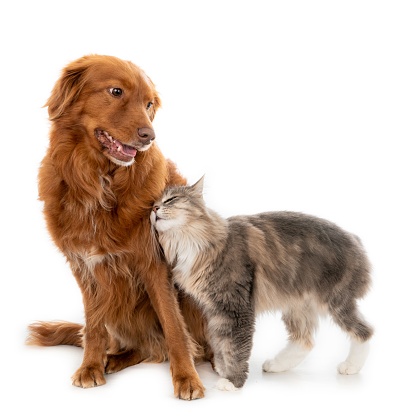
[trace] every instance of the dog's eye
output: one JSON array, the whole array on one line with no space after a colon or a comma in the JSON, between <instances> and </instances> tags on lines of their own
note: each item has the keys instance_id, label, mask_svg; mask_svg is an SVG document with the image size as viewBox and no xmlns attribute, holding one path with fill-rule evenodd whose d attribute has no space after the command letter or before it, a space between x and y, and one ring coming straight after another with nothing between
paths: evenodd
<instances>
[{"instance_id":1,"label":"dog's eye","mask_svg":"<svg viewBox=\"0 0 416 416\"><path fill-rule=\"evenodd\" d=\"M121 88L117 88L117 87L115 88L110 88L109 91L114 97L119 97L123 94L123 90Z\"/></svg>"},{"instance_id":2,"label":"dog's eye","mask_svg":"<svg viewBox=\"0 0 416 416\"><path fill-rule=\"evenodd\" d=\"M153 102L149 102L146 107L147 111L148 110L153 106Z\"/></svg>"}]
</instances>

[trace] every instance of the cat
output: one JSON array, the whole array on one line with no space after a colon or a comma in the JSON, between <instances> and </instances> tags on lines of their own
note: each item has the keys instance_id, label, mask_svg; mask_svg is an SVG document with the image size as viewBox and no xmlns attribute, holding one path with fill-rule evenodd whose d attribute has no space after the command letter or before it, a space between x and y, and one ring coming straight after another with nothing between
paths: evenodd
<instances>
[{"instance_id":1,"label":"cat","mask_svg":"<svg viewBox=\"0 0 416 416\"><path fill-rule=\"evenodd\" d=\"M301 213L291 212L269 212L256 215L236 216L225 219L205 205L203 197L203 177L195 185L167 188L153 207L151 222L165 256L172 269L173 280L177 286L197 301L208 321L208 333L214 356L213 367L220 377L216 387L223 390L234 390L243 386L248 376L248 362L251 353L256 315L268 311L281 311L283 321L289 334L288 345L273 358L263 363L264 372L282 372L297 366L313 347L313 336L318 324L319 314L326 313L351 337L349 356L337 367L340 374L354 374L360 371L366 360L373 329L363 318L357 308L357 300L365 295L371 283L369 261L359 238L343 230L329 221Z\"/></svg>"}]
</instances>

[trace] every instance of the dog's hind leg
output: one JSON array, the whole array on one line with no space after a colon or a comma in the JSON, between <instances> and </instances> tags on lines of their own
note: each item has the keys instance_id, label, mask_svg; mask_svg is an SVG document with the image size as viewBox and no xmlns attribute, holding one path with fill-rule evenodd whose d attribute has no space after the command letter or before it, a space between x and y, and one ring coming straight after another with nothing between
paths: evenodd
<instances>
[{"instance_id":1,"label":"dog's hind leg","mask_svg":"<svg viewBox=\"0 0 416 416\"><path fill-rule=\"evenodd\" d=\"M146 359L138 349L133 349L115 354L107 354L107 363L104 371L108 374L114 373L120 371L125 368L131 366L138 364Z\"/></svg>"}]
</instances>

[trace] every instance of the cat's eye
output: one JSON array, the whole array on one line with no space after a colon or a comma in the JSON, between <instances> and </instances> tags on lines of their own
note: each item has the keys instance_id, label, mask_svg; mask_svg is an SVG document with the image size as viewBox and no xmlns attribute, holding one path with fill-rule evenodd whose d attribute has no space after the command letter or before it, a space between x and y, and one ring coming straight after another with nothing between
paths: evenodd
<instances>
[{"instance_id":1,"label":"cat's eye","mask_svg":"<svg viewBox=\"0 0 416 416\"><path fill-rule=\"evenodd\" d=\"M109 90L110 94L111 94L115 97L121 97L123 93L123 90L120 88L117 87L113 88L109 88Z\"/></svg>"},{"instance_id":2,"label":"cat's eye","mask_svg":"<svg viewBox=\"0 0 416 416\"><path fill-rule=\"evenodd\" d=\"M173 201L177 199L178 197L176 196L172 196L174 197L169 198L162 202L165 204L168 204Z\"/></svg>"}]
</instances>

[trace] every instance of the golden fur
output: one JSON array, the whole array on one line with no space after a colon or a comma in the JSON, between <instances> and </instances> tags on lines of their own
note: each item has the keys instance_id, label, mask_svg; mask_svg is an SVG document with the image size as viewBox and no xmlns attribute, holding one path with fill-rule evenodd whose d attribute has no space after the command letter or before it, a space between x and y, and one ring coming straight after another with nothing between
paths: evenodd
<instances>
[{"instance_id":1,"label":"golden fur","mask_svg":"<svg viewBox=\"0 0 416 416\"><path fill-rule=\"evenodd\" d=\"M203 320L199 312L187 298L178 299L168 274L168 270L152 235L149 217L154 202L161 194L166 185L182 185L186 182L171 162L165 159L157 146L141 132L153 132L151 123L160 104L160 100L152 82L141 69L129 62L107 56L89 55L70 63L63 71L47 103L51 123L50 144L39 171L39 195L44 204L44 213L48 228L53 240L66 257L82 293L85 311L85 325L63 322L41 322L31 325L28 343L39 345L71 344L84 347L83 363L73 376L73 385L90 388L105 383L104 373L111 373L143 361L161 362L169 357L175 395L183 399L193 399L203 397L204 388L194 367L194 358L205 358L208 348L205 341ZM191 333L193 340L189 337L186 326Z\"/></svg>"}]
</instances>

